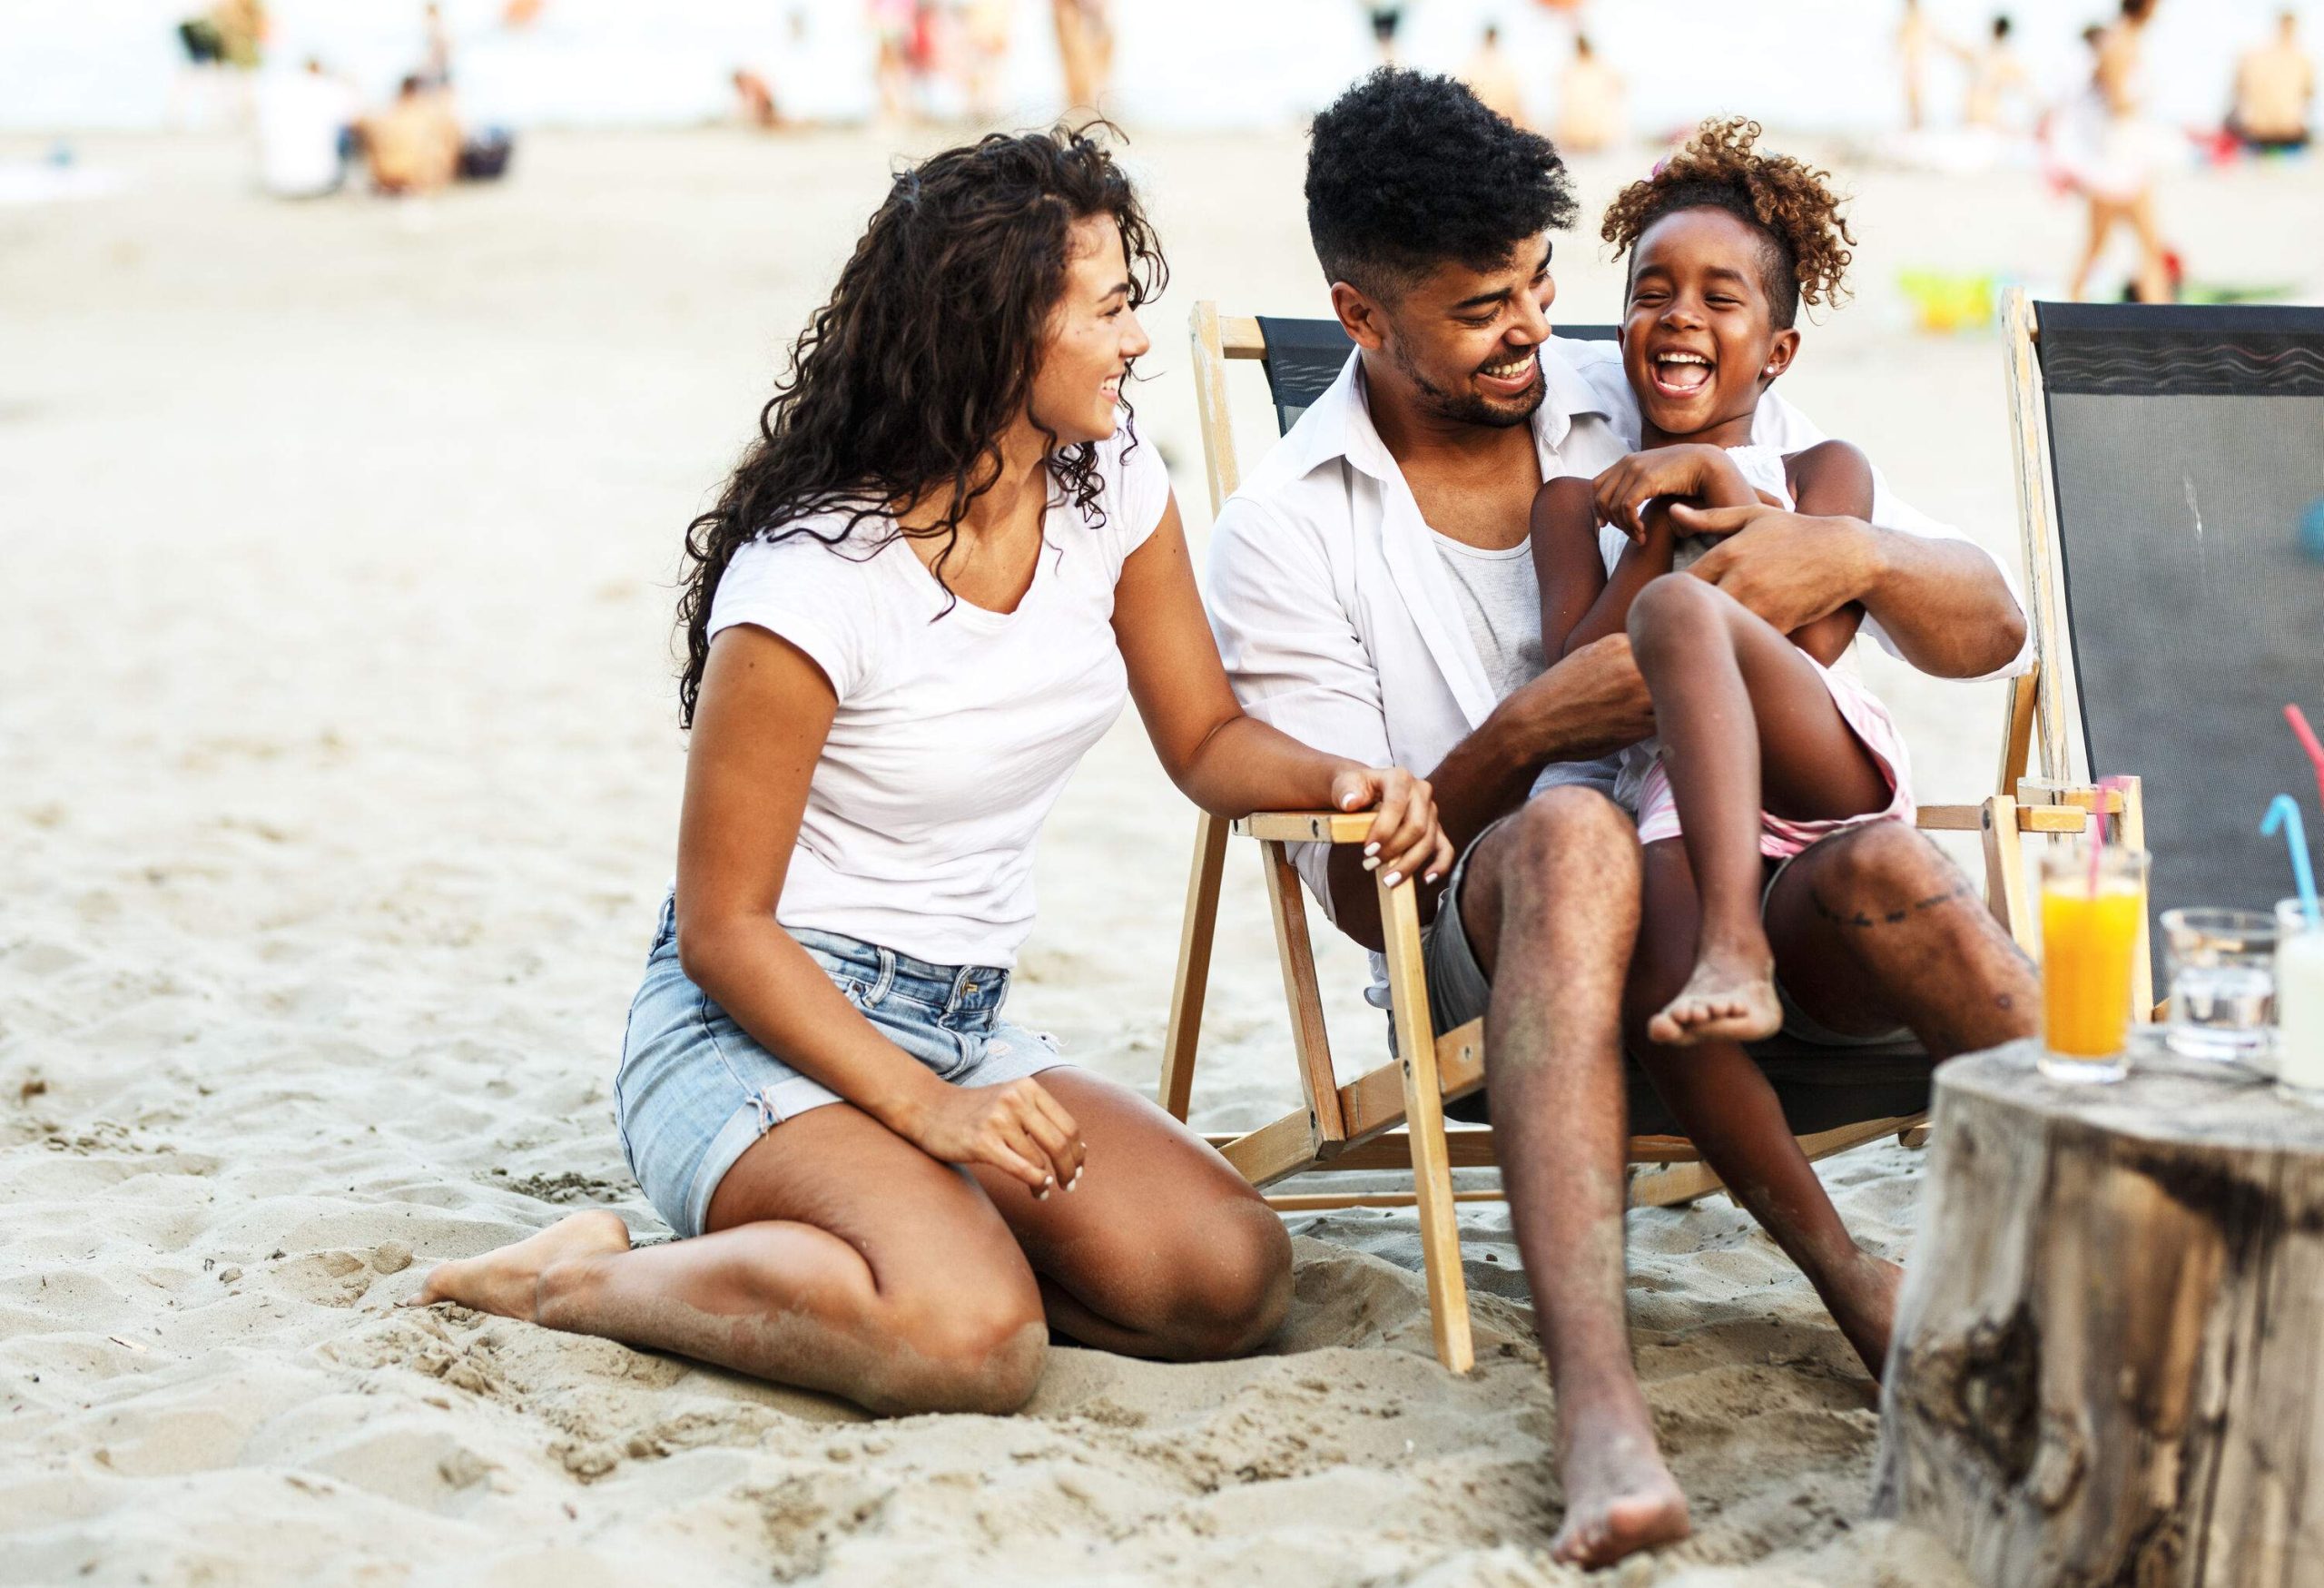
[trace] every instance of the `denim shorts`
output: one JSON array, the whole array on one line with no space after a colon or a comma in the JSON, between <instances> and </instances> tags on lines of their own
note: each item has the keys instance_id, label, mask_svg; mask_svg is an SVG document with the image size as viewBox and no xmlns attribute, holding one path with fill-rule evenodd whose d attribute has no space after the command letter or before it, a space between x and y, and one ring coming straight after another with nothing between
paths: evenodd
<instances>
[{"instance_id":1,"label":"denim shorts","mask_svg":"<svg viewBox=\"0 0 2324 1588\"><path fill-rule=\"evenodd\" d=\"M702 1234L713 1196L725 1173L752 1144L783 1120L843 1099L763 1048L682 972L677 952L674 899L665 899L642 982L633 1001L615 1084L615 1114L626 1160L650 1202L681 1238ZM1010 980L1005 970L937 965L840 934L798 928L791 933L880 1033L949 1083L964 1086L997 1085L1064 1065L1052 1039L1000 1020Z\"/></svg>"}]
</instances>

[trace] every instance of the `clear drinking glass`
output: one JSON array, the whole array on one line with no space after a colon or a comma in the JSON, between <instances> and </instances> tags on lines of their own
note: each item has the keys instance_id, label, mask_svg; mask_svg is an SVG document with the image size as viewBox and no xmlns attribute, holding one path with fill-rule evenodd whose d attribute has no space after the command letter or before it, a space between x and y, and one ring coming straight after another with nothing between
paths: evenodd
<instances>
[{"instance_id":1,"label":"clear drinking glass","mask_svg":"<svg viewBox=\"0 0 2324 1588\"><path fill-rule=\"evenodd\" d=\"M2093 853L2087 843L2056 846L2042 858L2042 907L2045 1046L2039 1068L2053 1080L2083 1082L2119 1081L2126 1071L2125 1051L2131 1011L2132 969L2144 906L2148 853L2111 846Z\"/></svg>"},{"instance_id":2,"label":"clear drinking glass","mask_svg":"<svg viewBox=\"0 0 2324 1588\"><path fill-rule=\"evenodd\" d=\"M2324 1103L2324 931L2311 926L2299 900L2283 900L2275 906L2278 932L2275 965L2278 1029L2276 1048L2279 1087L2283 1092L2300 1100Z\"/></svg>"},{"instance_id":3,"label":"clear drinking glass","mask_svg":"<svg viewBox=\"0 0 2324 1588\"><path fill-rule=\"evenodd\" d=\"M2164 912L2160 919L2170 977L2171 1010L2165 1041L2171 1050L2191 1059L2245 1061L2258 1054L2267 1044L2272 1011L2277 928L2274 917L2255 911L2210 908L2177 908Z\"/></svg>"}]
</instances>

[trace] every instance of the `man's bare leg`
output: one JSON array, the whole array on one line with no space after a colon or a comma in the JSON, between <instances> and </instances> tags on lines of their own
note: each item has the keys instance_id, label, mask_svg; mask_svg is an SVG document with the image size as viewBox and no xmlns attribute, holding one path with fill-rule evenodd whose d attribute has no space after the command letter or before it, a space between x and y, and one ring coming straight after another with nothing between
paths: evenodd
<instances>
[{"instance_id":1,"label":"man's bare leg","mask_svg":"<svg viewBox=\"0 0 2324 1588\"><path fill-rule=\"evenodd\" d=\"M1488 1086L1503 1180L1557 1397L1559 1466L1567 1515L1552 1548L1560 1559L1596 1566L1689 1533L1686 1501L1660 1456L1630 1350L1625 1299L1626 1110L1619 1035L1621 992L1637 922L1639 871L1635 829L1612 803L1590 790L1547 791L1482 838L1464 870L1461 917L1492 988L1485 1033Z\"/></svg>"}]
</instances>

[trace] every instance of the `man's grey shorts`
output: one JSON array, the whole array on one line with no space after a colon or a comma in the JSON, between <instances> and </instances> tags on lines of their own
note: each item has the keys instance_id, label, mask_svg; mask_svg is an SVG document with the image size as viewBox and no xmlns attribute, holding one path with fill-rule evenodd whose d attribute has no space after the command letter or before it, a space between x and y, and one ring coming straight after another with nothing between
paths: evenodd
<instances>
[{"instance_id":1,"label":"man's grey shorts","mask_svg":"<svg viewBox=\"0 0 2324 1588\"><path fill-rule=\"evenodd\" d=\"M1461 916L1460 901L1468 863L1487 837L1508 817L1504 815L1478 834L1456 863L1433 922L1423 939L1423 962L1434 1031L1439 1036L1483 1016L1490 1000L1490 981L1477 960ZM1834 1048L1878 1047L1910 1038L1905 1028L1873 1036L1848 1035L1826 1028L1798 1006L1777 976L1775 987L1785 1015L1781 1034L1797 1041ZM1797 855L1783 860L1771 873L1762 895L1763 913L1767 899Z\"/></svg>"}]
</instances>

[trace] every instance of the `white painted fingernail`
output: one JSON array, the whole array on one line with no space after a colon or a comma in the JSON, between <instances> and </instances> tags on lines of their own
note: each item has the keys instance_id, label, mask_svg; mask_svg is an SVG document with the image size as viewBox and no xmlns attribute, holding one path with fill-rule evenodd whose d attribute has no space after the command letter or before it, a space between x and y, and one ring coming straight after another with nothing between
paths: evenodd
<instances>
[{"instance_id":1,"label":"white painted fingernail","mask_svg":"<svg viewBox=\"0 0 2324 1588\"><path fill-rule=\"evenodd\" d=\"M1392 871L1385 874L1383 879L1383 884L1386 887L1392 889L1399 885L1403 880L1402 873Z\"/></svg>"},{"instance_id":2,"label":"white painted fingernail","mask_svg":"<svg viewBox=\"0 0 2324 1588\"><path fill-rule=\"evenodd\" d=\"M1069 1193L1077 1190L1080 1175L1078 1171L1073 1179L1068 1182L1065 1189Z\"/></svg>"},{"instance_id":3,"label":"white painted fingernail","mask_svg":"<svg viewBox=\"0 0 2324 1588\"><path fill-rule=\"evenodd\" d=\"M1045 1201L1049 1198L1050 1192L1046 1188L1036 1192L1036 1201Z\"/></svg>"},{"instance_id":4,"label":"white painted fingernail","mask_svg":"<svg viewBox=\"0 0 2324 1588\"><path fill-rule=\"evenodd\" d=\"M1380 844L1376 841L1366 843L1363 852L1367 856L1373 856L1377 855L1380 850Z\"/></svg>"},{"instance_id":5,"label":"white painted fingernail","mask_svg":"<svg viewBox=\"0 0 2324 1588\"><path fill-rule=\"evenodd\" d=\"M1374 871L1381 863L1377 855L1364 859L1362 863L1362 869L1367 872Z\"/></svg>"},{"instance_id":6,"label":"white painted fingernail","mask_svg":"<svg viewBox=\"0 0 2324 1588\"><path fill-rule=\"evenodd\" d=\"M1438 880L1442 873L1433 871L1425 873L1423 880L1425 883L1433 885Z\"/></svg>"}]
</instances>

